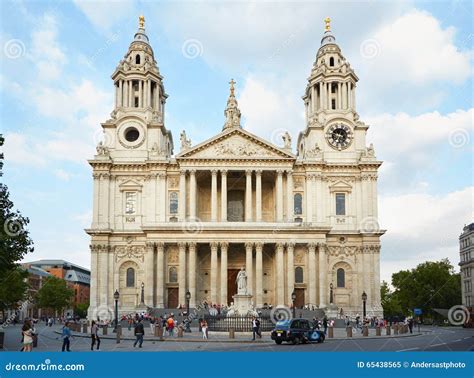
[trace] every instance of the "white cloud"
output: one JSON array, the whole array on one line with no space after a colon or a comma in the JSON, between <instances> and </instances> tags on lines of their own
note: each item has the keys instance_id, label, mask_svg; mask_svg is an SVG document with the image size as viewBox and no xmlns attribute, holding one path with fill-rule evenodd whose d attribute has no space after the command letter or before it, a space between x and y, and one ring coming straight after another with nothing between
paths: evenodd
<instances>
[{"instance_id":1,"label":"white cloud","mask_svg":"<svg viewBox=\"0 0 474 378\"><path fill-rule=\"evenodd\" d=\"M75 0L74 3L85 15L94 26L100 30L104 31L108 31L112 28L123 22L131 22L131 18L136 21L136 25L138 25L138 14L135 10L134 1L130 0L117 0L99 1Z\"/></svg>"},{"instance_id":2,"label":"white cloud","mask_svg":"<svg viewBox=\"0 0 474 378\"><path fill-rule=\"evenodd\" d=\"M457 153L472 149L469 139L473 129L474 108L467 110L460 110L447 114L440 114L438 111L412 116L405 113L391 114L386 113L366 118L367 123L371 125L367 137L369 142L373 142L379 159L385 161L380 171L387 189L394 190L401 188L412 190L412 186L407 187L407 184L419 184L411 181L419 174L428 171L433 164L439 164L432 152L450 151Z\"/></svg>"},{"instance_id":3,"label":"white cloud","mask_svg":"<svg viewBox=\"0 0 474 378\"><path fill-rule=\"evenodd\" d=\"M9 163L14 163L20 165L27 165L35 167L43 167L46 163L44 157L36 153L35 152L35 147L29 136L19 133L9 132L4 135L5 139L5 143L3 147L5 159Z\"/></svg>"},{"instance_id":4,"label":"white cloud","mask_svg":"<svg viewBox=\"0 0 474 378\"><path fill-rule=\"evenodd\" d=\"M70 178L74 175L69 172L68 172L63 169L55 169L54 172L55 176L61 180L65 181L69 181L70 179Z\"/></svg>"},{"instance_id":5,"label":"white cloud","mask_svg":"<svg viewBox=\"0 0 474 378\"><path fill-rule=\"evenodd\" d=\"M459 260L459 252L458 237L461 232L463 225L472 221L474 187L471 186L445 195L435 195L424 193L410 194L395 196L379 196L379 215L380 223L387 232L382 238L382 257L381 272L383 279L390 280L391 274L399 270L412 268L421 262L428 260L432 261L447 258L456 266Z\"/></svg>"}]
</instances>

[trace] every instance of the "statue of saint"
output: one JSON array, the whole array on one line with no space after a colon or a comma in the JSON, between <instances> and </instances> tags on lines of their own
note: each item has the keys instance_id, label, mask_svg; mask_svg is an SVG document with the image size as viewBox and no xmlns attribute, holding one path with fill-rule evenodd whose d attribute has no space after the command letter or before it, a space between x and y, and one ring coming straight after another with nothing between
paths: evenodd
<instances>
[{"instance_id":1,"label":"statue of saint","mask_svg":"<svg viewBox=\"0 0 474 378\"><path fill-rule=\"evenodd\" d=\"M237 284L238 290L237 294L242 295L246 295L248 294L247 289L247 275L245 270L246 269L242 267L242 268L239 272L236 278L236 282Z\"/></svg>"}]
</instances>

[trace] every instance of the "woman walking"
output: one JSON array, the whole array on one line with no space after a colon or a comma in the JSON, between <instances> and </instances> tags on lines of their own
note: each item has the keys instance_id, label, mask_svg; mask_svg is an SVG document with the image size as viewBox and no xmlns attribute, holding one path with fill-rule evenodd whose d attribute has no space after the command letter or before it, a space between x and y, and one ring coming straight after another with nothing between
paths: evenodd
<instances>
[{"instance_id":1,"label":"woman walking","mask_svg":"<svg viewBox=\"0 0 474 378\"><path fill-rule=\"evenodd\" d=\"M97 341L97 350L99 350L100 344L100 339L98 333L99 333L99 329L98 326L95 321L92 321L91 326L91 340L92 338L91 347L91 351L93 351L94 346L96 343Z\"/></svg>"},{"instance_id":2,"label":"woman walking","mask_svg":"<svg viewBox=\"0 0 474 378\"><path fill-rule=\"evenodd\" d=\"M62 347L62 351L63 353L66 349L67 352L70 352L70 343L71 331L69 327L69 322L66 321L66 322L62 330L62 336L63 342Z\"/></svg>"},{"instance_id":3,"label":"woman walking","mask_svg":"<svg viewBox=\"0 0 474 378\"><path fill-rule=\"evenodd\" d=\"M30 352L32 351L33 341L34 331L29 320L26 320L22 328L23 346L23 351L26 352Z\"/></svg>"}]
</instances>

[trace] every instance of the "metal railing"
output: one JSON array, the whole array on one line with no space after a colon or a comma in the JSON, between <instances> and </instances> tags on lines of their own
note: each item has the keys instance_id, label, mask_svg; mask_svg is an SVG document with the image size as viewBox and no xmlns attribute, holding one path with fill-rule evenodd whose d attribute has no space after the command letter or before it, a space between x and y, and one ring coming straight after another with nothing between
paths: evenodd
<instances>
[{"instance_id":1,"label":"metal railing","mask_svg":"<svg viewBox=\"0 0 474 378\"><path fill-rule=\"evenodd\" d=\"M252 332L252 323L253 317L249 316L230 316L216 315L218 316L205 315L204 318L208 325L208 329L211 331L219 331L226 332L232 329L237 332ZM270 331L274 328L274 324L269 316L261 316L257 318L260 322L260 331Z\"/></svg>"}]
</instances>

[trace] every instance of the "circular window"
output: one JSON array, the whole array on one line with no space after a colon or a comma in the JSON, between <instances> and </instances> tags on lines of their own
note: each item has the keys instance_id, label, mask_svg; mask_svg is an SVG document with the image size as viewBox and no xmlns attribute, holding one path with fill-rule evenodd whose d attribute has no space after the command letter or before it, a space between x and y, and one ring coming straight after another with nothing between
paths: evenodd
<instances>
[{"instance_id":1,"label":"circular window","mask_svg":"<svg viewBox=\"0 0 474 378\"><path fill-rule=\"evenodd\" d=\"M125 139L129 142L134 142L139 138L140 134L138 130L136 128L132 127L130 128L128 128L125 132Z\"/></svg>"}]
</instances>

